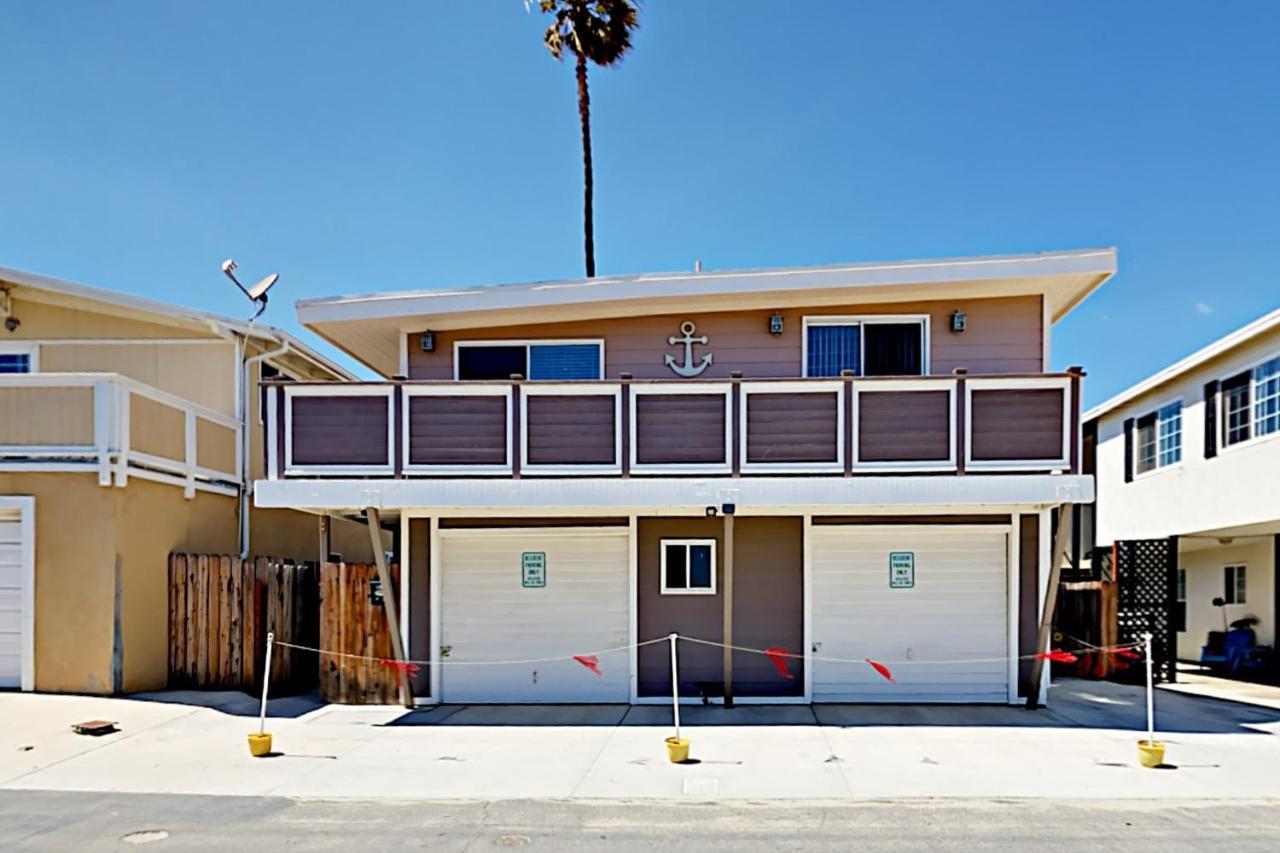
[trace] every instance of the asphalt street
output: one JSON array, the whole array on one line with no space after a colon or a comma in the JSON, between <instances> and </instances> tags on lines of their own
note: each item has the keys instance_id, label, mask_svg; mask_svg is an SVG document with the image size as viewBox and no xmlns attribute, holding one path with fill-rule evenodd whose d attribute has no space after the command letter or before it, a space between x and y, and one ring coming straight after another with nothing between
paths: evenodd
<instances>
[{"instance_id":1,"label":"asphalt street","mask_svg":"<svg viewBox=\"0 0 1280 853\"><path fill-rule=\"evenodd\" d=\"M0 791L0 850L9 851L260 851L471 851L515 848L562 851L663 849L665 853L712 850L1002 851L1193 851L1229 849L1236 853L1280 850L1280 801L1061 801L1043 800L803 801L764 803L676 803L552 800L416 802L302 800L270 797L230 797L31 791Z\"/></svg>"}]
</instances>

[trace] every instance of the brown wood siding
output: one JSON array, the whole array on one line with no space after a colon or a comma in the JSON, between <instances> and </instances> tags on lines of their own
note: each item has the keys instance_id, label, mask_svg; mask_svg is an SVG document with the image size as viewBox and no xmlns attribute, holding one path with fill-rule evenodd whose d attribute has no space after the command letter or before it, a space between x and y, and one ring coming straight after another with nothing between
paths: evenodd
<instances>
[{"instance_id":1,"label":"brown wood siding","mask_svg":"<svg viewBox=\"0 0 1280 853\"><path fill-rule=\"evenodd\" d=\"M767 331L771 310L706 312L702 311L598 320L437 331L435 351L422 353L416 333L408 341L410 379L452 380L455 341L518 339L605 339L605 378L615 378L624 371L642 379L679 379L662 361L666 352L683 362L682 348L668 345L668 336L679 335L681 322L694 321L697 335L708 335L709 345L695 347L695 358L714 352L714 363L699 378L728 378L730 370L740 370L745 378L801 376L802 322L804 315L929 314L931 329L930 373L947 376L957 367L967 368L971 374L1036 373L1043 371L1042 314L1039 296L971 298L942 301L781 309L785 332L777 337ZM956 309L967 313L967 330L961 334L950 333L950 316Z\"/></svg>"},{"instance_id":2,"label":"brown wood siding","mask_svg":"<svg viewBox=\"0 0 1280 853\"><path fill-rule=\"evenodd\" d=\"M751 394L747 396L747 446L746 461L750 463L799 463L832 462L837 460L838 428L837 394L832 393L777 393Z\"/></svg>"},{"instance_id":3,"label":"brown wood siding","mask_svg":"<svg viewBox=\"0 0 1280 853\"><path fill-rule=\"evenodd\" d=\"M723 640L723 518L707 519L643 518L638 520L638 555L637 624L640 639L665 636L671 632L714 641ZM803 521L797 517L741 517L735 521L734 644L758 648L780 646L795 654L803 653ZM698 538L717 540L716 595L661 595L661 539ZM789 668L795 679L784 679L767 657L738 651L734 657L735 696L797 696L803 693L803 661L793 660ZM679 643L680 688L683 695L697 696L697 682L723 683L723 650L690 643ZM656 644L638 649L638 692L640 696L670 696L670 652L667 644Z\"/></svg>"},{"instance_id":4,"label":"brown wood siding","mask_svg":"<svg viewBox=\"0 0 1280 853\"><path fill-rule=\"evenodd\" d=\"M950 427L951 415L948 391L913 391L863 392L858 395L858 456L860 461L946 461L950 455Z\"/></svg>"},{"instance_id":5,"label":"brown wood siding","mask_svg":"<svg viewBox=\"0 0 1280 853\"><path fill-rule=\"evenodd\" d=\"M527 395L527 454L526 465L615 464L616 420L615 398L611 395L573 395L561 396Z\"/></svg>"},{"instance_id":6,"label":"brown wood siding","mask_svg":"<svg viewBox=\"0 0 1280 853\"><path fill-rule=\"evenodd\" d=\"M1010 515L998 515L965 514L967 515L898 515L888 516L866 515L832 516L814 516L811 521L815 526L828 525L962 525L981 524L1004 525L1010 524Z\"/></svg>"},{"instance_id":7,"label":"brown wood siding","mask_svg":"<svg viewBox=\"0 0 1280 853\"><path fill-rule=\"evenodd\" d=\"M1018 517L1019 527L1019 548L1018 563L1019 577L1018 620L1018 656L1022 657L1036 653L1039 629L1039 516L1032 514L1023 514ZM1032 667L1032 660L1019 660L1018 681L1018 694L1025 697Z\"/></svg>"},{"instance_id":8,"label":"brown wood siding","mask_svg":"<svg viewBox=\"0 0 1280 853\"><path fill-rule=\"evenodd\" d=\"M760 649L778 645L793 654L803 654L803 519L796 517L740 517L735 520L734 601L734 645ZM804 663L802 659L791 659L788 668L794 679L785 679L766 656L735 651L733 667L735 695L739 697L769 696L774 697L803 695Z\"/></svg>"},{"instance_id":9,"label":"brown wood siding","mask_svg":"<svg viewBox=\"0 0 1280 853\"><path fill-rule=\"evenodd\" d=\"M1063 428L1063 392L1059 389L975 389L972 395L972 458L976 460L1019 460L1056 459L1062 456Z\"/></svg>"},{"instance_id":10,"label":"brown wood siding","mask_svg":"<svg viewBox=\"0 0 1280 853\"><path fill-rule=\"evenodd\" d=\"M295 396L291 399L292 461L293 465L385 465L389 459L388 446L389 398L344 396L324 397Z\"/></svg>"},{"instance_id":11,"label":"brown wood siding","mask_svg":"<svg viewBox=\"0 0 1280 853\"><path fill-rule=\"evenodd\" d=\"M502 465L507 463L506 398L498 396L409 396L409 465Z\"/></svg>"},{"instance_id":12,"label":"brown wood siding","mask_svg":"<svg viewBox=\"0 0 1280 853\"><path fill-rule=\"evenodd\" d=\"M406 656L413 660L425 661L431 659L431 627L430 623L431 603L430 566L430 520L426 518L412 518L405 521L409 526L408 582L409 606L409 645ZM422 665L416 675L411 678L414 696L430 697L430 672L428 666ZM403 554L398 562L404 564Z\"/></svg>"},{"instance_id":13,"label":"brown wood siding","mask_svg":"<svg viewBox=\"0 0 1280 853\"><path fill-rule=\"evenodd\" d=\"M726 397L718 394L686 395L638 394L633 397L636 414L636 435L635 464L673 464L724 463L727 457L725 445Z\"/></svg>"}]
</instances>

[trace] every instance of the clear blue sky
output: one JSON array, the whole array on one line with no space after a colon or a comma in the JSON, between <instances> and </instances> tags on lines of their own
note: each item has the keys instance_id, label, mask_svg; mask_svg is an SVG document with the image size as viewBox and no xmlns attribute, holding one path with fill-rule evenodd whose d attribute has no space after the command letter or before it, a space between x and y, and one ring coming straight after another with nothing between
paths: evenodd
<instances>
[{"instance_id":1,"label":"clear blue sky","mask_svg":"<svg viewBox=\"0 0 1280 853\"><path fill-rule=\"evenodd\" d=\"M689 268L696 257L713 269L1118 246L1121 273L1056 329L1054 362L1087 366L1090 403L1280 304L1275 252L1280 236L1280 2L1252 2L753 2L746 0L648 0L633 54L618 69L592 73L600 274ZM580 155L572 70L554 63L539 41L545 20L516 0L350 3L8 2L0 4L5 50L0 82L0 263L239 316L246 307L217 271L223 257L236 256L246 277L283 273L267 320L292 328L294 299L333 294L580 276Z\"/></svg>"}]
</instances>

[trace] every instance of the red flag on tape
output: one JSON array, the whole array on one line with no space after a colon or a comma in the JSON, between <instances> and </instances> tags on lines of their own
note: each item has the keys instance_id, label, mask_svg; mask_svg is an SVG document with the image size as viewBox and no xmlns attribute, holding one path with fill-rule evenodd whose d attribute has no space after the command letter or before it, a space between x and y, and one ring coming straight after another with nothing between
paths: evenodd
<instances>
[{"instance_id":1,"label":"red flag on tape","mask_svg":"<svg viewBox=\"0 0 1280 853\"><path fill-rule=\"evenodd\" d=\"M599 660L597 655L587 655L585 656L574 656L573 659L598 676L602 677L603 673L599 666Z\"/></svg>"},{"instance_id":2,"label":"red flag on tape","mask_svg":"<svg viewBox=\"0 0 1280 853\"><path fill-rule=\"evenodd\" d=\"M1036 658L1043 659L1053 662L1064 663L1074 663L1078 661L1077 656L1061 649L1053 649L1048 652L1035 655Z\"/></svg>"},{"instance_id":3,"label":"red flag on tape","mask_svg":"<svg viewBox=\"0 0 1280 853\"><path fill-rule=\"evenodd\" d=\"M383 658L381 662L397 672L411 678L419 674L421 668L419 664L406 661L400 661Z\"/></svg>"},{"instance_id":4,"label":"red flag on tape","mask_svg":"<svg viewBox=\"0 0 1280 853\"><path fill-rule=\"evenodd\" d=\"M884 678L892 683L896 683L896 679L893 677L889 668L883 664L868 658L864 658L865 662Z\"/></svg>"},{"instance_id":5,"label":"red flag on tape","mask_svg":"<svg viewBox=\"0 0 1280 853\"><path fill-rule=\"evenodd\" d=\"M1119 658L1132 661L1140 660L1143 656L1130 648L1120 648L1112 651L1113 655Z\"/></svg>"},{"instance_id":6,"label":"red flag on tape","mask_svg":"<svg viewBox=\"0 0 1280 853\"><path fill-rule=\"evenodd\" d=\"M765 654L774 665L782 676L787 679L793 679L796 677L789 672L788 665L790 656L786 647L769 646L764 651Z\"/></svg>"}]
</instances>

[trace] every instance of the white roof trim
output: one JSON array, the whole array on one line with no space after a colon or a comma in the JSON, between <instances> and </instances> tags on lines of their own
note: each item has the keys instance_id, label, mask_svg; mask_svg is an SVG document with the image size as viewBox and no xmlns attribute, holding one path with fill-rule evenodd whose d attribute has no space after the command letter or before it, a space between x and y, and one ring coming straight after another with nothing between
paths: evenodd
<instances>
[{"instance_id":1,"label":"white roof trim","mask_svg":"<svg viewBox=\"0 0 1280 853\"><path fill-rule=\"evenodd\" d=\"M453 289L424 290L299 300L297 306L299 321L304 324L511 309L657 298L808 290L930 284L1046 276L1094 275L1109 276L1116 271L1116 249L1106 248L1019 255L788 268L646 274Z\"/></svg>"},{"instance_id":2,"label":"white roof trim","mask_svg":"<svg viewBox=\"0 0 1280 853\"><path fill-rule=\"evenodd\" d=\"M1082 421L1086 422L1097 418L1135 399L1264 333L1280 327L1280 309L1276 309L1260 318L1230 333L1168 367L1139 382L1086 412L1082 417Z\"/></svg>"},{"instance_id":3,"label":"white roof trim","mask_svg":"<svg viewBox=\"0 0 1280 853\"><path fill-rule=\"evenodd\" d=\"M206 328L216 333L233 333L277 344L287 342L291 351L344 379L353 380L359 377L316 351L293 335L277 327L247 322L216 314L59 279L43 275L0 266L0 281L28 288L47 291L155 316L163 321L174 321Z\"/></svg>"}]
</instances>

